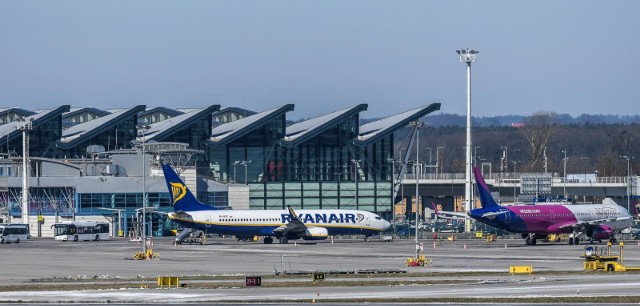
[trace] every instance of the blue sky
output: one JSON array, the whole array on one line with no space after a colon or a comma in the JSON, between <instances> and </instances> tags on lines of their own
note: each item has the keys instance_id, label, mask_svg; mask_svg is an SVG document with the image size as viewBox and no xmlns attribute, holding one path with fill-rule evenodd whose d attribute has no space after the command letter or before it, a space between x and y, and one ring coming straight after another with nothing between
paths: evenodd
<instances>
[{"instance_id":1,"label":"blue sky","mask_svg":"<svg viewBox=\"0 0 640 306\"><path fill-rule=\"evenodd\" d=\"M473 116L528 115L539 110L573 114L638 114L640 95L637 88L640 44L640 1L369 1L0 1L0 107L49 108L62 104L114 108L136 105L179 107L200 107L212 104L239 106L259 111L290 103L297 104L290 118L312 117L361 103L369 103L369 110L361 114L367 118L385 116L435 102L442 102L441 112L462 114L466 112L466 84L465 65L459 62L455 49L468 48L479 50L478 61L472 66Z\"/></svg>"}]
</instances>

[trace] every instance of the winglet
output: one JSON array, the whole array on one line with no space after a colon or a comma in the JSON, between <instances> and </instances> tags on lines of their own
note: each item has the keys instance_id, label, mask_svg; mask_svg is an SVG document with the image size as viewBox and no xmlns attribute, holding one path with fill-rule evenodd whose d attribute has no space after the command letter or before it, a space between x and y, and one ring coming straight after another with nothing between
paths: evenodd
<instances>
[{"instance_id":1,"label":"winglet","mask_svg":"<svg viewBox=\"0 0 640 306\"><path fill-rule=\"evenodd\" d=\"M290 215L292 220L293 219L299 220L297 215L293 209L289 204L287 207Z\"/></svg>"},{"instance_id":2,"label":"winglet","mask_svg":"<svg viewBox=\"0 0 640 306\"><path fill-rule=\"evenodd\" d=\"M493 207L500 207L495 201L492 196L490 190L478 168L474 166L473 170L476 182L478 194L479 195L482 208L485 209Z\"/></svg>"}]
</instances>

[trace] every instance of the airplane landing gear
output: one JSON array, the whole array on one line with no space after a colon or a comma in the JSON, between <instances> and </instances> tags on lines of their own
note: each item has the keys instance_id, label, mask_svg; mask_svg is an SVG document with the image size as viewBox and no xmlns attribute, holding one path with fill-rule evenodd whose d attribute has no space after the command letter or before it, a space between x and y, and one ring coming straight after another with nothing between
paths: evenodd
<instances>
[{"instance_id":1,"label":"airplane landing gear","mask_svg":"<svg viewBox=\"0 0 640 306\"><path fill-rule=\"evenodd\" d=\"M569 245L579 245L580 243L580 239L579 237L581 233L577 233L573 232L575 233L570 234L569 239Z\"/></svg>"},{"instance_id":2,"label":"airplane landing gear","mask_svg":"<svg viewBox=\"0 0 640 306\"><path fill-rule=\"evenodd\" d=\"M524 243L528 245L537 245L535 244L539 241L538 240L534 234L530 234L525 237L524 238Z\"/></svg>"},{"instance_id":3,"label":"airplane landing gear","mask_svg":"<svg viewBox=\"0 0 640 306\"><path fill-rule=\"evenodd\" d=\"M263 241L265 245L266 244L272 244L273 242L273 238L271 237L265 237Z\"/></svg>"},{"instance_id":4,"label":"airplane landing gear","mask_svg":"<svg viewBox=\"0 0 640 306\"><path fill-rule=\"evenodd\" d=\"M282 237L282 239L281 237L279 241L280 243L281 244L287 244L288 242L288 238L284 237Z\"/></svg>"},{"instance_id":5,"label":"airplane landing gear","mask_svg":"<svg viewBox=\"0 0 640 306\"><path fill-rule=\"evenodd\" d=\"M537 239L532 235L528 235L525 239L526 246L527 245L536 245L537 243Z\"/></svg>"}]
</instances>

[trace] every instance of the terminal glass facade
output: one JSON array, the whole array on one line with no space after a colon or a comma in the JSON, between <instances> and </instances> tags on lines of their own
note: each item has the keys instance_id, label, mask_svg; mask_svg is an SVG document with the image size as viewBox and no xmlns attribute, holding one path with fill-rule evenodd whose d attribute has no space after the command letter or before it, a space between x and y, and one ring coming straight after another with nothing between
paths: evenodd
<instances>
[{"instance_id":1,"label":"terminal glass facade","mask_svg":"<svg viewBox=\"0 0 640 306\"><path fill-rule=\"evenodd\" d=\"M259 127L224 145L210 148L208 153L211 163L211 169L216 179L225 182L249 185L250 209L284 209L289 205L295 208L314 209L338 208L343 209L358 209L376 212L391 211L391 185L390 164L386 161L393 154L392 135L371 144L353 143L358 136L359 114L356 112L338 120L331 126L299 142L287 142L283 140L285 131L285 114L266 121Z\"/></svg>"},{"instance_id":2,"label":"terminal glass facade","mask_svg":"<svg viewBox=\"0 0 640 306\"><path fill-rule=\"evenodd\" d=\"M57 210L58 215L72 215L75 207L75 199L74 197L75 189L70 187L51 187L47 188L31 187L29 190L29 215L55 215ZM22 213L22 209L21 205L22 201L22 189L12 187L0 192L0 207L8 207L13 217L21 217Z\"/></svg>"},{"instance_id":3,"label":"terminal glass facade","mask_svg":"<svg viewBox=\"0 0 640 306\"><path fill-rule=\"evenodd\" d=\"M142 217L139 209L143 207L143 197L142 193L81 193L77 194L78 210L78 215L100 215L111 216L117 221L118 215L121 219L122 228L115 231L122 230L123 235L130 236L136 234L134 229L138 228ZM155 236L170 235L168 231L175 228L176 224L169 221L166 215L147 213L147 234ZM147 207L151 207L160 212L173 212L170 196L168 192L162 192L158 193L150 192L147 195ZM224 207L228 206L228 192L203 192L198 194L198 199L205 204ZM119 214L115 211L121 211Z\"/></svg>"},{"instance_id":4,"label":"terminal glass facade","mask_svg":"<svg viewBox=\"0 0 640 306\"><path fill-rule=\"evenodd\" d=\"M135 114L130 116L126 116L115 123L104 129L99 131L95 136L86 139L79 143L72 146L67 149L60 149L58 157L79 158L87 155L86 151L88 146L96 144L101 144L108 150L118 148L131 148L132 146L131 141L136 139L136 127L137 117Z\"/></svg>"},{"instance_id":5,"label":"terminal glass facade","mask_svg":"<svg viewBox=\"0 0 640 306\"><path fill-rule=\"evenodd\" d=\"M29 145L30 155L40 157L48 157L53 158L58 156L57 152L56 141L60 139L62 132L62 122L60 116L52 116L51 118L37 125L34 125L32 130L29 131ZM21 131L17 137L10 139L8 145L6 137L0 138L0 150L14 156L22 156L22 144L23 140ZM12 125L16 123L8 123Z\"/></svg>"},{"instance_id":6,"label":"terminal glass facade","mask_svg":"<svg viewBox=\"0 0 640 306\"><path fill-rule=\"evenodd\" d=\"M165 137L153 138L153 140L161 142L168 142L187 143L192 149L201 150L205 150L205 143L211 133L212 124L211 123L211 113L207 116L204 116L192 122L180 130L176 131ZM196 158L201 158L202 156L195 155Z\"/></svg>"}]
</instances>

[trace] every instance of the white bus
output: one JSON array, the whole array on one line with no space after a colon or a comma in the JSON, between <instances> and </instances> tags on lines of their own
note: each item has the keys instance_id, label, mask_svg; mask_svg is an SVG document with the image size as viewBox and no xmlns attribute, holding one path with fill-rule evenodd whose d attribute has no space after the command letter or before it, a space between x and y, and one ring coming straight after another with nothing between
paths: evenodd
<instances>
[{"instance_id":1,"label":"white bus","mask_svg":"<svg viewBox=\"0 0 640 306\"><path fill-rule=\"evenodd\" d=\"M0 242L1 244L14 242L18 243L21 241L26 241L29 237L29 228L27 224L0 224Z\"/></svg>"},{"instance_id":2,"label":"white bus","mask_svg":"<svg viewBox=\"0 0 640 306\"><path fill-rule=\"evenodd\" d=\"M63 221L62 223L54 224L54 239L57 240L67 241L71 240L76 241L87 241L92 240L96 241L109 239L109 224L93 221Z\"/></svg>"}]
</instances>

